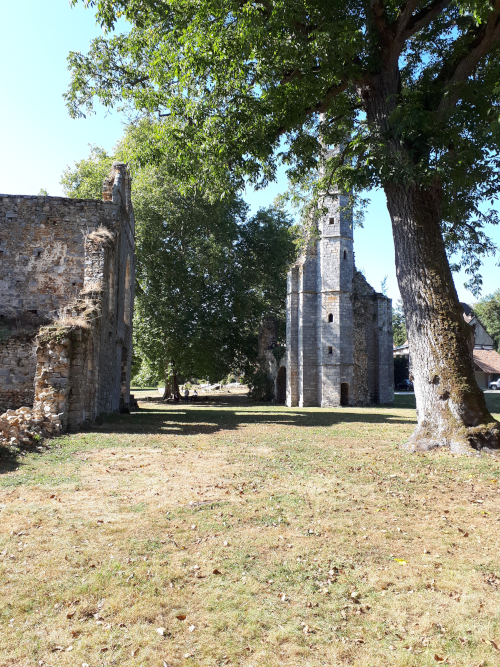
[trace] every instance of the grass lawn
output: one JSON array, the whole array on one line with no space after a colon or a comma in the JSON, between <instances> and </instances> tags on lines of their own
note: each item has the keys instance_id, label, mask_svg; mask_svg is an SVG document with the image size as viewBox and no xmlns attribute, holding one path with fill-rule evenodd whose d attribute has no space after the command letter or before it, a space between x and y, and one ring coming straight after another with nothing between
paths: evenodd
<instances>
[{"instance_id":1,"label":"grass lawn","mask_svg":"<svg viewBox=\"0 0 500 667\"><path fill-rule=\"evenodd\" d=\"M17 458L0 457L0 667L56 665L185 667L230 665L241 667L347 665L367 667L446 665L483 667L500 665L500 459L489 455L460 457L444 452L407 455L400 446L414 428L414 396L397 396L395 406L367 408L303 409L254 404L243 397L227 395L204 403L173 406L143 401L137 414L114 416L98 428L53 440L49 451ZM492 409L499 418L500 396L486 395Z\"/></svg>"}]
</instances>

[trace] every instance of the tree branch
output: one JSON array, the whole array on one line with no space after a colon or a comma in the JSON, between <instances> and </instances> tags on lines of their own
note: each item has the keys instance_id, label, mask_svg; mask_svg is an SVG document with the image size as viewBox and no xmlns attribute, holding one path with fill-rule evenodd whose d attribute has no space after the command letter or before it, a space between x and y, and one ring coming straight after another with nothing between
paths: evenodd
<instances>
[{"instance_id":1,"label":"tree branch","mask_svg":"<svg viewBox=\"0 0 500 667\"><path fill-rule=\"evenodd\" d=\"M463 82L474 72L481 60L491 49L500 44L500 0L494 0L491 13L486 23L478 27L477 33L470 43L466 55L455 64L453 70L444 83L445 92L438 106L438 112L455 107L460 98L460 93L457 85ZM448 89L453 86L453 90Z\"/></svg>"},{"instance_id":2,"label":"tree branch","mask_svg":"<svg viewBox=\"0 0 500 667\"><path fill-rule=\"evenodd\" d=\"M384 0L372 0L371 4L372 14L374 22L378 30L381 35L387 32L388 24L383 20L383 16L385 11Z\"/></svg>"},{"instance_id":3,"label":"tree branch","mask_svg":"<svg viewBox=\"0 0 500 667\"><path fill-rule=\"evenodd\" d=\"M450 5L452 0L433 0L430 4L423 8L415 14L413 13L419 3L418 0L409 0L398 21L398 33L402 35L405 41L413 35L421 30L431 23L440 13Z\"/></svg>"},{"instance_id":4,"label":"tree branch","mask_svg":"<svg viewBox=\"0 0 500 667\"><path fill-rule=\"evenodd\" d=\"M336 97L346 90L348 86L348 81L345 81L337 85L331 86L326 92L324 98L320 101L304 110L306 115L310 115L314 113L323 113L327 111L331 101Z\"/></svg>"}]
</instances>

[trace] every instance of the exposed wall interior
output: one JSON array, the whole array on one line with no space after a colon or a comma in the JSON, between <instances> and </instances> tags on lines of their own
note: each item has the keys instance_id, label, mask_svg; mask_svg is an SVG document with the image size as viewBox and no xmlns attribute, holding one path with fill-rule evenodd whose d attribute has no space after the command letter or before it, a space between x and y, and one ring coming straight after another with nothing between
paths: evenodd
<instances>
[{"instance_id":1,"label":"exposed wall interior","mask_svg":"<svg viewBox=\"0 0 500 667\"><path fill-rule=\"evenodd\" d=\"M135 265L134 261L134 219L130 194L130 176L124 163L114 163L110 175L104 180L102 201L33 196L0 196L0 412L25 406L59 415L64 428L76 428L102 414L113 412L127 405L129 398Z\"/></svg>"}]
</instances>

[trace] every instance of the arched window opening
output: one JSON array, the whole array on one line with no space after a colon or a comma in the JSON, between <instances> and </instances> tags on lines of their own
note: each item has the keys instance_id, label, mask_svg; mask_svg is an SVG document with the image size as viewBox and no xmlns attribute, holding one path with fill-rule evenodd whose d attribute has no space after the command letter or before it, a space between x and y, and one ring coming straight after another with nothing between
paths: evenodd
<instances>
[{"instance_id":1,"label":"arched window opening","mask_svg":"<svg viewBox=\"0 0 500 667\"><path fill-rule=\"evenodd\" d=\"M329 355L333 354L333 347L329 346L328 349L328 353Z\"/></svg>"},{"instance_id":2,"label":"arched window opening","mask_svg":"<svg viewBox=\"0 0 500 667\"><path fill-rule=\"evenodd\" d=\"M347 250L344 249L343 253L343 257L345 261L347 258Z\"/></svg>"},{"instance_id":3,"label":"arched window opening","mask_svg":"<svg viewBox=\"0 0 500 667\"><path fill-rule=\"evenodd\" d=\"M127 260L125 278L125 289L124 312L124 320L125 324L130 325L131 313L131 296L130 263L130 257L128 257Z\"/></svg>"},{"instance_id":4,"label":"arched window opening","mask_svg":"<svg viewBox=\"0 0 500 667\"><path fill-rule=\"evenodd\" d=\"M333 322L333 315L331 312L328 316L328 322L331 323Z\"/></svg>"}]
</instances>

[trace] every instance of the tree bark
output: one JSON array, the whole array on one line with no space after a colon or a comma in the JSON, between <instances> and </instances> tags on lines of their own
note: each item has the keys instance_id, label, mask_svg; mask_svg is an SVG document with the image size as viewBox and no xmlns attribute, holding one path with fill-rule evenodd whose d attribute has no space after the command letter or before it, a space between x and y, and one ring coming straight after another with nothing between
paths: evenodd
<instances>
[{"instance_id":1,"label":"tree bark","mask_svg":"<svg viewBox=\"0 0 500 667\"><path fill-rule=\"evenodd\" d=\"M417 406L417 426L407 445L414 450L427 450L446 445L454 452L470 451L471 447L478 449L498 449L500 445L500 424L492 418L486 406L485 398L475 379L472 354L473 344L473 329L464 321L462 308L459 303L440 228L441 189L437 180L433 185L425 187L412 183L407 184L386 182L384 186L392 224L395 247L397 277L404 307Z\"/></svg>"},{"instance_id":2,"label":"tree bark","mask_svg":"<svg viewBox=\"0 0 500 667\"><path fill-rule=\"evenodd\" d=\"M177 373L175 365L173 361L171 361L172 373L172 391L174 395L180 393L179 390L179 386Z\"/></svg>"}]
</instances>

